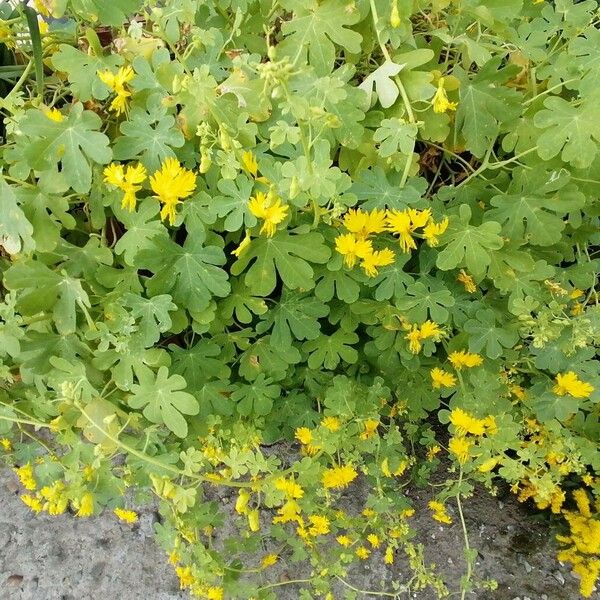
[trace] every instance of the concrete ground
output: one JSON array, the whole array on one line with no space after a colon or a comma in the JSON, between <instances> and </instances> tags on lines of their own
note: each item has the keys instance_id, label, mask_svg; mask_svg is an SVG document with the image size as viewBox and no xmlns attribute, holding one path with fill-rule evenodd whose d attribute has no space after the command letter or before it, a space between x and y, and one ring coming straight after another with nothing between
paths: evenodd
<instances>
[{"instance_id":1,"label":"concrete ground","mask_svg":"<svg viewBox=\"0 0 600 600\"><path fill-rule=\"evenodd\" d=\"M20 491L15 476L3 468L0 472L0 600L175 600L188 597L180 591L171 567L153 539L153 526L156 516L152 510L143 511L139 523L131 527L121 523L111 514L85 519L65 515L54 517L32 514L19 500ZM552 534L546 524L535 523L531 515L510 496L500 499L481 493L465 502L465 512L472 545L478 549L477 570L482 577L494 577L498 582L498 589L469 595L468 599L487 600L576 600L578 583L567 569L556 562ZM456 590L463 571L462 552L462 533L458 525L442 526L431 519L426 508L426 493L413 493L417 509L413 524L421 534L418 540L426 545L428 558L436 563L452 590ZM397 575L380 560L363 565L349 578L363 589L389 589L388 582ZM299 591L281 586L277 598L290 600L299 598ZM420 592L406 597L428 600L433 597L428 593ZM294 565L285 570L286 577L293 579Z\"/></svg>"}]
</instances>

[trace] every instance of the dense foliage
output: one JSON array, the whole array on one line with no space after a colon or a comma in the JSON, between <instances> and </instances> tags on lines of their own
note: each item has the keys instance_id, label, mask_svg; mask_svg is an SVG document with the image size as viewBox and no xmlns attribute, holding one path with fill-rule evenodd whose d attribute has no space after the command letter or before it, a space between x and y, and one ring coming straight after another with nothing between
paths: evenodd
<instances>
[{"instance_id":1,"label":"dense foliage","mask_svg":"<svg viewBox=\"0 0 600 600\"><path fill-rule=\"evenodd\" d=\"M157 496L163 518L156 531L184 587L200 598L275 598L286 581L276 575L280 563L307 563L300 598L356 598L364 593L346 580L356 561L405 561L415 574L380 594L395 598L429 586L443 597L447 587L425 560L404 488L409 481L427 486L436 470L449 470L430 505L432 519L464 522L462 505L478 481L492 489L500 478L520 497L560 516L559 555L581 579L581 593L590 596L600 570L600 427L599 314L596 284L600 179L600 13L594 0L167 0L34 0L34 9L0 3L3 137L0 203L0 428L2 451L26 487L22 499L32 510L88 516L107 508L127 522L136 522L135 502ZM479 579L465 529L467 569L459 594L494 584ZM355 502L343 511L340 502L351 491Z\"/></svg>"}]
</instances>

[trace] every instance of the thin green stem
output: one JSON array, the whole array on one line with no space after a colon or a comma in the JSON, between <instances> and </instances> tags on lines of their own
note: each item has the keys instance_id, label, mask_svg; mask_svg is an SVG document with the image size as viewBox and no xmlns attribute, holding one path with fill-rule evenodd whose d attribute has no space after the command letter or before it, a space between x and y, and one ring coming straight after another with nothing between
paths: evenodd
<instances>
[{"instance_id":1,"label":"thin green stem","mask_svg":"<svg viewBox=\"0 0 600 600\"><path fill-rule=\"evenodd\" d=\"M465 599L467 591L467 586L471 579L473 570L472 561L470 550L471 550L465 521L460 496L460 488L463 477L463 469L460 465L458 484L459 491L456 495L456 501L464 539L467 568L467 571L465 577L465 582L461 590L461 600Z\"/></svg>"}]
</instances>

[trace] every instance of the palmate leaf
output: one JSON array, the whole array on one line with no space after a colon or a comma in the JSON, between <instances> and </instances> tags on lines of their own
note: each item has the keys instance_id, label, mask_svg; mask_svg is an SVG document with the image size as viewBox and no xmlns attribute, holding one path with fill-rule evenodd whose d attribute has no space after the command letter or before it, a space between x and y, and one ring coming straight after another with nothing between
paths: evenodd
<instances>
[{"instance_id":1,"label":"palmate leaf","mask_svg":"<svg viewBox=\"0 0 600 600\"><path fill-rule=\"evenodd\" d=\"M512 348L518 340L519 336L514 326L510 328L505 324L502 326L496 326L497 320L494 311L486 309L482 309L477 311L475 318L467 321L464 326L464 330L470 334L469 341L469 350L472 352L479 352L485 348L485 354L490 358L495 359L501 356L505 348Z\"/></svg>"},{"instance_id":2,"label":"palmate leaf","mask_svg":"<svg viewBox=\"0 0 600 600\"><path fill-rule=\"evenodd\" d=\"M405 294L397 298L396 303L397 308L404 312L410 321L421 323L428 319L441 324L446 322L449 317L449 312L446 308L454 306L455 302L451 292L446 288L442 282L432 278L423 279L408 286Z\"/></svg>"},{"instance_id":3,"label":"palmate leaf","mask_svg":"<svg viewBox=\"0 0 600 600\"><path fill-rule=\"evenodd\" d=\"M308 290L314 288L313 270L309 263L326 263L332 251L323 243L324 239L321 234L314 232L293 235L283 230L271 238L261 237L252 241L251 245L246 252L231 266L231 273L236 276L241 274L251 262L252 263L245 276L244 281L253 293L260 296L267 296L276 288L278 274L287 288Z\"/></svg>"},{"instance_id":4,"label":"palmate leaf","mask_svg":"<svg viewBox=\"0 0 600 600\"><path fill-rule=\"evenodd\" d=\"M460 98L456 114L456 130L462 132L465 138L467 149L478 157L482 157L490 145L500 132L500 125L518 117L521 113L521 96L516 90L507 88L502 85L516 74L515 67L511 66L497 70L501 60L497 58L489 61L478 73L471 78L459 67L455 67L453 74L461 81L460 92Z\"/></svg>"},{"instance_id":5,"label":"palmate leaf","mask_svg":"<svg viewBox=\"0 0 600 600\"><path fill-rule=\"evenodd\" d=\"M451 240L438 256L436 262L437 267L444 271L464 266L476 277L483 275L491 261L491 254L503 246L503 241L499 234L501 230L500 224L494 221L487 221L478 226L473 226L469 224L471 217L471 208L464 203L459 209L460 223L453 223L447 235Z\"/></svg>"},{"instance_id":6,"label":"palmate leaf","mask_svg":"<svg viewBox=\"0 0 600 600\"><path fill-rule=\"evenodd\" d=\"M282 31L285 37L278 47L278 52L283 56L288 56L294 64L299 57L307 59L318 75L327 75L332 71L336 54L335 43L352 53L359 53L362 35L345 27L359 22L360 14L358 10L348 10L348 6L341 0L326 0L320 3L315 0L287 0L280 3L283 7L294 11L294 17L283 24Z\"/></svg>"},{"instance_id":7,"label":"palmate leaf","mask_svg":"<svg viewBox=\"0 0 600 600\"><path fill-rule=\"evenodd\" d=\"M577 107L566 100L558 97L551 97L546 99L544 103L545 108L534 115L534 126L545 130L540 136L537 143L538 155L544 160L549 160L560 153L562 160L571 164L577 168L586 168L592 163L597 153L600 140L600 110L596 98L589 98Z\"/></svg>"},{"instance_id":8,"label":"palmate leaf","mask_svg":"<svg viewBox=\"0 0 600 600\"><path fill-rule=\"evenodd\" d=\"M153 295L170 293L179 307L185 308L192 312L200 312L208 308L212 296L225 297L231 292L227 273L219 267L225 263L225 256L221 248L214 246L204 246L204 239L199 235L188 237L182 247L167 237L159 236L150 239L148 247L142 250L135 259L138 264L154 273L147 283L148 291Z\"/></svg>"},{"instance_id":9,"label":"palmate leaf","mask_svg":"<svg viewBox=\"0 0 600 600\"><path fill-rule=\"evenodd\" d=\"M59 162L62 166L62 173L68 184L78 193L87 193L91 186L92 173L90 162L105 164L111 161L112 153L108 146L109 140L104 134L97 131L102 125L100 118L93 112L85 110L80 102L72 106L70 113L60 122L49 119L41 110L31 109L26 112L20 124L21 131L31 139L24 152L24 157L32 170L45 170L53 168Z\"/></svg>"},{"instance_id":10,"label":"palmate leaf","mask_svg":"<svg viewBox=\"0 0 600 600\"><path fill-rule=\"evenodd\" d=\"M168 330L172 326L172 321L169 312L177 311L177 307L172 301L171 296L167 294L154 296L150 298L145 298L139 295L128 293L124 297L127 306L131 308L131 313L134 318L139 319L138 330L142 336L144 345L149 347L159 340L160 334Z\"/></svg>"},{"instance_id":11,"label":"palmate leaf","mask_svg":"<svg viewBox=\"0 0 600 600\"><path fill-rule=\"evenodd\" d=\"M321 328L319 319L329 315L329 307L310 295L293 292L285 291L276 307L269 311L264 319L256 328L260 334L272 328L271 341L278 347L290 347L293 339L300 340L308 340L318 338Z\"/></svg>"},{"instance_id":12,"label":"palmate leaf","mask_svg":"<svg viewBox=\"0 0 600 600\"><path fill-rule=\"evenodd\" d=\"M59 273L55 272L39 261L29 260L16 263L4 273L4 285L9 289L23 291L20 295L18 304L26 314L36 314L45 310L52 310L54 322L59 333L65 335L75 332L76 327L77 307L84 308L90 308L89 298L79 279L72 278L63 271ZM42 288L44 293L39 293Z\"/></svg>"},{"instance_id":13,"label":"palmate leaf","mask_svg":"<svg viewBox=\"0 0 600 600\"><path fill-rule=\"evenodd\" d=\"M400 118L382 119L381 125L376 131L373 137L374 141L380 143L378 150L379 155L385 158L391 156L397 152L404 154L411 154L414 149L414 145L418 129L417 124L409 123Z\"/></svg>"},{"instance_id":14,"label":"palmate leaf","mask_svg":"<svg viewBox=\"0 0 600 600\"><path fill-rule=\"evenodd\" d=\"M174 116L166 114L166 110L160 103L160 98L154 97L147 111L135 106L131 111L129 119L121 124L120 129L123 136L117 138L113 150L115 160L140 160L150 172L158 170L165 158L176 156L172 148L180 148L184 143L184 136L176 125Z\"/></svg>"},{"instance_id":15,"label":"palmate leaf","mask_svg":"<svg viewBox=\"0 0 600 600\"><path fill-rule=\"evenodd\" d=\"M119 27L127 20L128 16L139 11L143 3L142 0L111 0L108 2L105 0L71 0L71 9L85 18L93 22L98 21L103 24Z\"/></svg>"},{"instance_id":16,"label":"palmate leaf","mask_svg":"<svg viewBox=\"0 0 600 600\"><path fill-rule=\"evenodd\" d=\"M83 103L95 98L101 100L106 99L110 93L110 89L97 77L97 71L110 70L123 64L123 58L117 54L110 54L106 56L101 56L85 53L67 44L61 44L58 51L52 55L52 64L58 71L66 73L74 96Z\"/></svg>"},{"instance_id":17,"label":"palmate leaf","mask_svg":"<svg viewBox=\"0 0 600 600\"><path fill-rule=\"evenodd\" d=\"M186 380L179 375L170 375L166 366L160 367L156 376L151 369L141 366L136 371L139 383L132 386L131 395L128 401L130 406L135 409L143 408L143 414L152 423L163 424L177 436L183 438L187 435L188 425L183 415L196 415L199 411L199 405L194 396L182 390L186 387Z\"/></svg>"},{"instance_id":18,"label":"palmate leaf","mask_svg":"<svg viewBox=\"0 0 600 600\"><path fill-rule=\"evenodd\" d=\"M302 347L303 351L309 352L308 365L311 369L316 369L323 368L331 370L335 369L342 360L349 364L354 364L358 358L358 351L351 345L357 343L359 339L358 335L354 332L349 332L339 328L332 336L322 335L315 339L305 342Z\"/></svg>"},{"instance_id":19,"label":"palmate leaf","mask_svg":"<svg viewBox=\"0 0 600 600\"><path fill-rule=\"evenodd\" d=\"M0 246L9 254L16 254L22 251L27 252L31 251L35 245L32 235L33 233L33 226L26 217L23 211L17 202L17 198L12 187L8 185L4 179L0 179Z\"/></svg>"},{"instance_id":20,"label":"palmate leaf","mask_svg":"<svg viewBox=\"0 0 600 600\"><path fill-rule=\"evenodd\" d=\"M240 415L245 416L253 415L262 416L269 414L273 408L274 400L278 398L281 394L281 389L279 385L273 384L271 379L265 378L264 374L260 374L252 383L246 384L242 384L232 393L231 399L237 403L237 411Z\"/></svg>"}]
</instances>

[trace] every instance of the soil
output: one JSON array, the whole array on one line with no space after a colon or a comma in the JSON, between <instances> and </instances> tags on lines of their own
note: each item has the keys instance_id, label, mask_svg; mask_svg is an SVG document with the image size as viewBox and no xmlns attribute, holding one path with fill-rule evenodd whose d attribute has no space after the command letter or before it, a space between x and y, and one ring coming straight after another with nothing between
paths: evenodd
<instances>
[{"instance_id":1,"label":"soil","mask_svg":"<svg viewBox=\"0 0 600 600\"><path fill-rule=\"evenodd\" d=\"M157 519L155 511L150 508L142 510L139 523L132 526L121 524L111 513L82 520L66 514L58 517L32 514L19 500L20 491L15 476L4 468L0 472L0 600L174 600L188 597L178 590L178 584L166 557L153 540L153 526ZM494 498L482 490L464 502L464 512L472 546L478 550L476 571L479 578L494 578L498 583L497 591L477 591L466 596L470 600L575 600L578 596L578 583L567 567L556 563L552 529L509 495ZM425 545L427 559L437 565L451 591L457 591L464 571L462 532L455 509L448 505L455 523L449 526L433 521L426 506L430 496L420 490L411 492L417 512L411 521L420 534L418 541ZM349 583L361 589L389 591L391 580L402 579L401 566L388 567L375 555L350 574ZM295 565L285 565L282 560L274 574L292 580L301 575ZM282 585L276 598L287 600L300 598L299 589ZM422 591L399 594L398 599L435 600L435 595Z\"/></svg>"}]
</instances>

